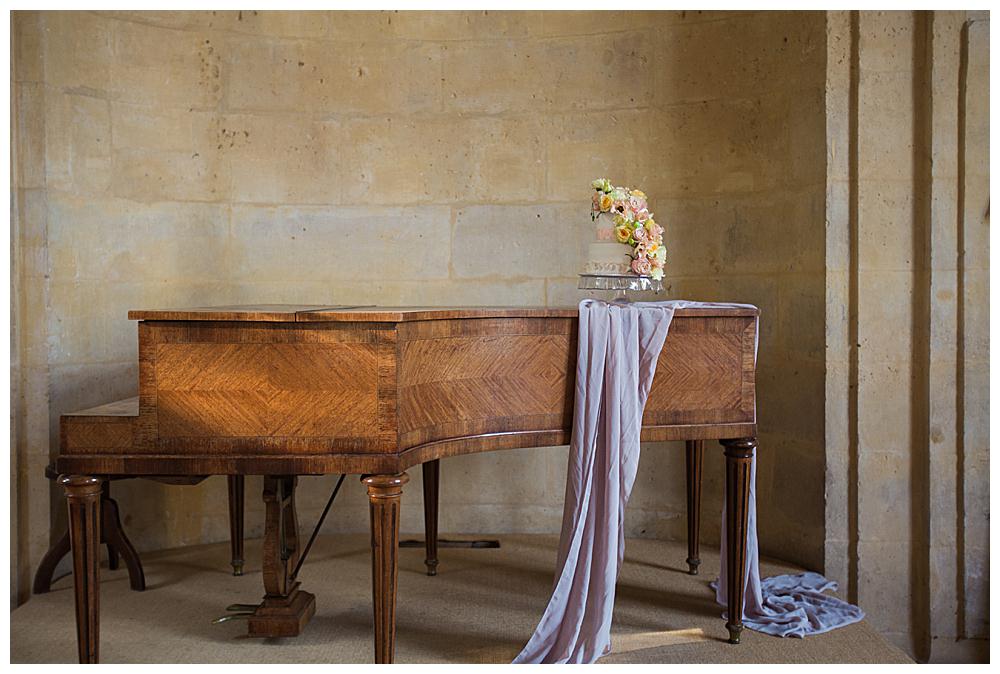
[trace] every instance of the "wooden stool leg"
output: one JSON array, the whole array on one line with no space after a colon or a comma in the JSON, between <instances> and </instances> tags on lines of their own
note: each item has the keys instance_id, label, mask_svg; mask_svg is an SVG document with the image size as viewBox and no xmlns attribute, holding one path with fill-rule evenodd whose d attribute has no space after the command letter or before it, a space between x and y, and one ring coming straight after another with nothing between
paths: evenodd
<instances>
[{"instance_id":1,"label":"wooden stool leg","mask_svg":"<svg viewBox=\"0 0 1000 674\"><path fill-rule=\"evenodd\" d=\"M108 555L108 566L109 570L117 570L119 566L119 556L118 552L114 547L106 538L106 531L104 531L105 536L101 542L106 544ZM110 499L110 480L105 480L102 485L102 499ZM104 524L103 519L103 502L102 505L102 525Z\"/></svg>"},{"instance_id":2,"label":"wooden stool leg","mask_svg":"<svg viewBox=\"0 0 1000 674\"><path fill-rule=\"evenodd\" d=\"M231 561L234 577L243 575L244 557L244 493L245 479L243 475L229 475L228 480L229 508L230 525Z\"/></svg>"},{"instance_id":3,"label":"wooden stool leg","mask_svg":"<svg viewBox=\"0 0 1000 674\"><path fill-rule=\"evenodd\" d=\"M89 476L61 476L60 481L64 488L69 512L69 529L73 562L78 646L80 664L97 663L99 659L99 588L100 536L100 524L101 478Z\"/></svg>"},{"instance_id":4,"label":"wooden stool leg","mask_svg":"<svg viewBox=\"0 0 1000 674\"><path fill-rule=\"evenodd\" d=\"M398 572L398 556L400 501L404 485L410 480L407 474L403 473L395 475L374 475L362 477L362 481L367 487L370 505L371 532L375 663L392 663L394 658L396 591Z\"/></svg>"},{"instance_id":5,"label":"wooden stool leg","mask_svg":"<svg viewBox=\"0 0 1000 674\"><path fill-rule=\"evenodd\" d=\"M433 460L423 464L423 485L424 501L426 565L428 576L435 576L437 572L438 560L438 511L439 489L439 478L440 460Z\"/></svg>"},{"instance_id":6,"label":"wooden stool leg","mask_svg":"<svg viewBox=\"0 0 1000 674\"><path fill-rule=\"evenodd\" d=\"M727 513L725 534L727 545L727 581L728 617L726 625L730 635L729 642L738 645L743 627L742 619L746 578L749 492L752 460L757 443L755 437L732 440L722 440L726 462L726 501Z\"/></svg>"},{"instance_id":7,"label":"wooden stool leg","mask_svg":"<svg viewBox=\"0 0 1000 674\"><path fill-rule=\"evenodd\" d=\"M135 591L145 591L145 582L143 568L138 554L125 534L120 521L118 505L116 501L109 497L103 497L101 503L102 539L107 545L109 550L113 550L120 554L128 570L131 589Z\"/></svg>"},{"instance_id":8,"label":"wooden stool leg","mask_svg":"<svg viewBox=\"0 0 1000 674\"><path fill-rule=\"evenodd\" d=\"M703 450L704 442L700 440L686 441L686 483L687 505L688 543L688 554L687 561L690 575L697 575L700 563L699 548L700 524L700 511L702 476Z\"/></svg>"},{"instance_id":9,"label":"wooden stool leg","mask_svg":"<svg viewBox=\"0 0 1000 674\"><path fill-rule=\"evenodd\" d=\"M119 567L119 555L117 551L112 544L106 542L106 546L108 554L108 566L109 570L117 570Z\"/></svg>"},{"instance_id":10,"label":"wooden stool leg","mask_svg":"<svg viewBox=\"0 0 1000 674\"><path fill-rule=\"evenodd\" d=\"M41 561L35 575L33 585L33 590L34 594L42 594L50 591L55 569L64 556L69 553L71 548L70 541L70 533L68 529L63 535L47 552Z\"/></svg>"}]
</instances>

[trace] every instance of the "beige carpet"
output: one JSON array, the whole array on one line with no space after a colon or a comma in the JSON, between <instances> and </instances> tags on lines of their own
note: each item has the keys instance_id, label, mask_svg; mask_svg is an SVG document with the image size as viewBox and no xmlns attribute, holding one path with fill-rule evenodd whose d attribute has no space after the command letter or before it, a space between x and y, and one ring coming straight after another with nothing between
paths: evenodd
<instances>
[{"instance_id":1,"label":"beige carpet","mask_svg":"<svg viewBox=\"0 0 1000 674\"><path fill-rule=\"evenodd\" d=\"M372 661L370 559L366 535L320 537L301 574L302 588L317 594L317 613L302 636L294 639L247 639L243 621L211 625L229 603L256 603L262 596L259 541L247 542L248 573L239 579L228 574L228 544L200 546L143 555L148 589L140 594L129 590L125 571L103 571L101 645L103 663L171 662L320 663ZM501 549L442 549L438 577L425 576L422 549L402 549L400 561L397 662L509 663L529 637L547 601L552 580L557 537L503 535ZM703 576L691 577L681 571L687 551L681 543L630 539L618 590L612 653L601 662L640 663L706 662L844 662L903 663L911 660L864 623L806 639L781 639L746 630L739 646L726 644L724 623L707 585L718 567L717 551L703 551ZM51 593L35 597L11 613L11 661L16 663L76 661L71 577L57 580ZM764 575L796 570L789 565L762 563Z\"/></svg>"}]
</instances>

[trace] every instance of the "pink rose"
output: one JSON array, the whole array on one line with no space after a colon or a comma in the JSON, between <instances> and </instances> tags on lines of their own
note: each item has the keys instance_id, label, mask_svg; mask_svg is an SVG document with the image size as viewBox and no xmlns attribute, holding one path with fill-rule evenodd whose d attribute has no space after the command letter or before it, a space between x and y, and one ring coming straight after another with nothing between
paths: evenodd
<instances>
[{"instance_id":1,"label":"pink rose","mask_svg":"<svg viewBox=\"0 0 1000 674\"><path fill-rule=\"evenodd\" d=\"M652 271L652 266L648 258L642 257L636 257L631 264L631 268L633 272L639 275L647 275Z\"/></svg>"},{"instance_id":2,"label":"pink rose","mask_svg":"<svg viewBox=\"0 0 1000 674\"><path fill-rule=\"evenodd\" d=\"M664 233L664 229L657 224L653 224L651 228L651 233L654 238L659 237Z\"/></svg>"},{"instance_id":3,"label":"pink rose","mask_svg":"<svg viewBox=\"0 0 1000 674\"><path fill-rule=\"evenodd\" d=\"M644 227L638 225L633 233L633 237L636 241L643 242L648 241L648 233Z\"/></svg>"}]
</instances>

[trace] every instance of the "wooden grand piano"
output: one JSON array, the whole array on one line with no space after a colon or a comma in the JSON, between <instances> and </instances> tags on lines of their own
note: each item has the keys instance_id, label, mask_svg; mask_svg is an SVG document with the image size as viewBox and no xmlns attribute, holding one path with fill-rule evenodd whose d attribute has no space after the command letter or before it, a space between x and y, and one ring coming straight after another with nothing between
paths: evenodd
<instances>
[{"instance_id":1,"label":"wooden grand piano","mask_svg":"<svg viewBox=\"0 0 1000 674\"><path fill-rule=\"evenodd\" d=\"M423 465L428 573L436 567L438 460L465 453L569 444L572 419L577 335L576 308L400 308L267 305L129 312L138 322L139 398L61 417L61 450L56 462L69 506L80 662L98 661L100 519L98 511L102 480L109 476L263 475L266 510L263 573L265 597L249 619L250 636L297 635L315 611L314 596L300 588L293 575L300 554L294 498L297 475L360 474L370 499L375 662L393 662L400 500L411 467ZM689 566L696 573L702 442L720 439L726 460L729 640L739 642L744 585L750 460L755 448L755 360L756 308L678 309L661 355L643 417L644 441L688 440Z\"/></svg>"}]
</instances>

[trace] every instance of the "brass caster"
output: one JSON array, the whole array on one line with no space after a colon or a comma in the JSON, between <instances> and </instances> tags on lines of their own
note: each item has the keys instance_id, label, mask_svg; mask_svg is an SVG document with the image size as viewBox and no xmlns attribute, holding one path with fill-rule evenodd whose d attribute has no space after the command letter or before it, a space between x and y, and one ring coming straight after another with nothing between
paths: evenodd
<instances>
[{"instance_id":1,"label":"brass caster","mask_svg":"<svg viewBox=\"0 0 1000 674\"><path fill-rule=\"evenodd\" d=\"M743 629L743 625L733 625L727 623L726 626L729 632L729 640L728 640L730 644L739 644L740 642L741 633Z\"/></svg>"},{"instance_id":2,"label":"brass caster","mask_svg":"<svg viewBox=\"0 0 1000 674\"><path fill-rule=\"evenodd\" d=\"M238 563L232 563L233 571L233 576L243 576L243 563L242 562Z\"/></svg>"},{"instance_id":3,"label":"brass caster","mask_svg":"<svg viewBox=\"0 0 1000 674\"><path fill-rule=\"evenodd\" d=\"M427 572L426 572L428 576L437 576L437 564L438 564L437 560L432 561L426 561L425 563L427 568Z\"/></svg>"}]
</instances>

